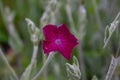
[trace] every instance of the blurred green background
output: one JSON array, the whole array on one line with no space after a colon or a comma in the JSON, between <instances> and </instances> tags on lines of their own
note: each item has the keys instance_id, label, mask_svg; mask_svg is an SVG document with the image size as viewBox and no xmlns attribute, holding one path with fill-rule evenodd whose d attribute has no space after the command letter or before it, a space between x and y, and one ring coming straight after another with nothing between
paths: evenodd
<instances>
[{"instance_id":1,"label":"blurred green background","mask_svg":"<svg viewBox=\"0 0 120 80\"><path fill-rule=\"evenodd\" d=\"M80 41L80 47L79 52L76 46L74 49L70 61L65 60L60 54L55 55L55 56L48 66L47 69L47 76L45 79L44 75L37 80L68 80L65 63L67 62L72 63L72 56L75 55L79 60L80 64L80 68L85 69L80 71L83 72L82 77L86 77L86 80L91 80L92 76L95 75L98 77L98 80L103 80L107 72L111 57L111 54L115 54L114 49L118 47L116 46L119 42L119 40L115 38L112 39L106 49L103 48L104 42L104 33L106 25L111 25L109 24L113 21L120 9L120 0L57 0L56 7L57 5L57 11L55 15L54 16L56 20L55 19L55 24L58 25L64 23L69 26L70 29L72 33L76 35ZM33 47L27 27L27 22L26 24L25 18L30 18L39 28L44 26L41 26L40 20L43 15L45 11L47 6L49 5L49 1L47 0L0 0L0 45L12 67L14 68L16 72L19 76L20 77L22 73L30 62L31 57L32 55ZM0 80L10 80L8 75L10 75L1 59L0 60ZM39 70L43 64L42 59L42 54L41 41L40 41L38 54L37 59L37 70ZM120 80L120 79L119 75L120 71L118 66L116 73L115 71L116 75L113 78L113 80ZM71 5L67 7L69 7L71 11L71 14L72 22L70 22L69 14L66 9L66 5ZM84 14L79 14L79 7L82 7L80 6L84 7L83 13ZM10 26L14 26L14 30L12 32ZM84 28L82 32L80 32L81 26ZM9 18L10 20L12 15L13 17L12 21L9 22ZM82 23L81 21L82 21L81 17L85 18ZM77 30L74 32L72 27L73 27ZM86 34L81 38L81 36L84 34L82 33ZM46 15L49 17L50 15L51 14ZM50 17L50 20L54 18ZM87 17L83 17L84 15ZM48 21L48 23L52 23L50 22ZM81 55L82 53L82 57L81 59ZM86 13L84 13L85 10Z\"/></svg>"}]
</instances>

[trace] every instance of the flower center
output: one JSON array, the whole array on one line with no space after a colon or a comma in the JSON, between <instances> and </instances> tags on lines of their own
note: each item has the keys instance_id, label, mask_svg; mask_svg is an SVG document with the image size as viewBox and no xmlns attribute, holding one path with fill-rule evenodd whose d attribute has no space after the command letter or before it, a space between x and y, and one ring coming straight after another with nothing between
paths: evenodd
<instances>
[{"instance_id":1,"label":"flower center","mask_svg":"<svg viewBox=\"0 0 120 80\"><path fill-rule=\"evenodd\" d=\"M61 40L60 39L56 39L55 42L57 45L61 44Z\"/></svg>"}]
</instances>

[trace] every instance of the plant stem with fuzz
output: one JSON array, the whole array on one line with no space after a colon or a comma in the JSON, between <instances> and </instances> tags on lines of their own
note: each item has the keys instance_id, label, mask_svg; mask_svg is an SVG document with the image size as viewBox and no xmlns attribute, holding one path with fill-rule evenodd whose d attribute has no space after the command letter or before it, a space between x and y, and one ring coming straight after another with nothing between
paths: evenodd
<instances>
[{"instance_id":1,"label":"plant stem with fuzz","mask_svg":"<svg viewBox=\"0 0 120 80\"><path fill-rule=\"evenodd\" d=\"M38 45L34 45L32 58L31 60L31 64L34 64L32 63L36 62L36 58L38 50Z\"/></svg>"},{"instance_id":2,"label":"plant stem with fuzz","mask_svg":"<svg viewBox=\"0 0 120 80\"><path fill-rule=\"evenodd\" d=\"M33 49L33 51L31 61L30 63L25 70L22 75L20 79L21 80L29 80L31 76L32 72L32 70L35 70L33 68L36 63L36 58L38 50L38 44L34 44Z\"/></svg>"},{"instance_id":3,"label":"plant stem with fuzz","mask_svg":"<svg viewBox=\"0 0 120 80\"><path fill-rule=\"evenodd\" d=\"M40 70L35 76L35 78L34 76L32 80L37 80L37 79L42 73L51 60L53 57L55 53L54 52L50 52L49 55L44 64Z\"/></svg>"},{"instance_id":4,"label":"plant stem with fuzz","mask_svg":"<svg viewBox=\"0 0 120 80\"><path fill-rule=\"evenodd\" d=\"M48 68L44 69L43 74L43 80L47 80L47 69ZM46 60L46 57L48 57L44 54L43 55L43 62L42 60L43 64ZM44 53L43 51L41 52Z\"/></svg>"},{"instance_id":5,"label":"plant stem with fuzz","mask_svg":"<svg viewBox=\"0 0 120 80\"><path fill-rule=\"evenodd\" d=\"M77 47L79 55L78 53L80 61L81 68L80 66L81 73L83 74L82 80L87 80L86 73L85 65L84 61L84 57L82 47L82 42L79 41L79 43ZM81 43L81 44L80 45L80 43Z\"/></svg>"},{"instance_id":6,"label":"plant stem with fuzz","mask_svg":"<svg viewBox=\"0 0 120 80\"><path fill-rule=\"evenodd\" d=\"M118 61L119 57L116 57L112 56L111 64L110 64L107 74L105 78L105 80L111 80L114 72L118 63Z\"/></svg>"}]
</instances>

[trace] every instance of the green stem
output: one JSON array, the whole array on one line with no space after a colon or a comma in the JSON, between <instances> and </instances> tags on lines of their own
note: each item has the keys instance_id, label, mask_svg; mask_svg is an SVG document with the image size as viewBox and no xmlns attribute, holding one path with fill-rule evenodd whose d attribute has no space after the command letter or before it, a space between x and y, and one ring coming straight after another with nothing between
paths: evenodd
<instances>
[{"instance_id":1,"label":"green stem","mask_svg":"<svg viewBox=\"0 0 120 80\"><path fill-rule=\"evenodd\" d=\"M37 80L37 79L42 73L51 60L53 57L55 53L54 52L50 52L48 57L44 64L37 74L36 73L35 78L34 76L32 80Z\"/></svg>"},{"instance_id":2,"label":"green stem","mask_svg":"<svg viewBox=\"0 0 120 80\"><path fill-rule=\"evenodd\" d=\"M0 50L0 56L4 62L5 64L12 74L14 76L15 80L19 80L15 72L11 66L10 65L8 61L7 60L7 59L1 49Z\"/></svg>"}]
</instances>

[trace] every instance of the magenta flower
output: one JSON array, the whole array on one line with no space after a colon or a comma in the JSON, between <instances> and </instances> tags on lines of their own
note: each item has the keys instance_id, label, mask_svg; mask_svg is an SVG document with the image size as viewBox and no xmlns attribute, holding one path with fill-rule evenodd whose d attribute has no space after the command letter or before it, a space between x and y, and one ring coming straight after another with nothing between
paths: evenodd
<instances>
[{"instance_id":1,"label":"magenta flower","mask_svg":"<svg viewBox=\"0 0 120 80\"><path fill-rule=\"evenodd\" d=\"M45 39L42 43L42 48L43 46L44 53L48 53L52 51L57 51L61 53L66 59L70 59L70 58L72 51L73 47L75 47L78 43L78 42L75 36L71 34L66 25L64 24L62 24L58 26L50 24L46 25L43 29L43 31L45 38Z\"/></svg>"}]
</instances>

